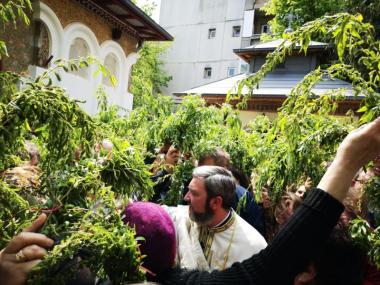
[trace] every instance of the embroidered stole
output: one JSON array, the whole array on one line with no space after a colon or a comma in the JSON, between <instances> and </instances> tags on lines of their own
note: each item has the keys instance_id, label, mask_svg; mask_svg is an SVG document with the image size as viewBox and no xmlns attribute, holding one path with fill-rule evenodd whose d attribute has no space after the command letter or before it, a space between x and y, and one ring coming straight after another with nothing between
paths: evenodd
<instances>
[{"instance_id":1,"label":"embroidered stole","mask_svg":"<svg viewBox=\"0 0 380 285\"><path fill-rule=\"evenodd\" d=\"M222 232L228 229L234 225L235 228L233 229L229 243L226 249L225 259L222 266L221 264L221 269L225 269L228 259L228 255L232 244L234 239L236 225L235 220L236 222L236 214L231 210L228 216L221 224L216 226L212 228L209 228L206 226L199 227L199 242L203 251L206 260L210 267L213 258L211 249L215 234Z\"/></svg>"}]
</instances>

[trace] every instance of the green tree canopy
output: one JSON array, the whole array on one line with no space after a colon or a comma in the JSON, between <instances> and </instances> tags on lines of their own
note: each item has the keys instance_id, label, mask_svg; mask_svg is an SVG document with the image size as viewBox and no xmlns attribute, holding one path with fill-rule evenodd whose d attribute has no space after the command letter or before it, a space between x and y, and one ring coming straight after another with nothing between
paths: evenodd
<instances>
[{"instance_id":1,"label":"green tree canopy","mask_svg":"<svg viewBox=\"0 0 380 285\"><path fill-rule=\"evenodd\" d=\"M136 64L133 66L131 82L131 91L134 96L134 100L133 104L135 109L147 103L148 100L157 96L157 94L161 92L161 87L166 87L168 83L172 78L172 77L162 70L163 61L160 58L170 44L165 43L146 42L143 47L139 52L140 57Z\"/></svg>"},{"instance_id":2,"label":"green tree canopy","mask_svg":"<svg viewBox=\"0 0 380 285\"><path fill-rule=\"evenodd\" d=\"M370 22L375 28L377 36L378 38L380 35L380 1L376 0L321 0L317 1L301 0L270 0L266 6L262 9L269 15L273 15L274 17L270 22L271 29L275 37L280 37L287 27L291 26L294 31L305 23L326 15L332 15L341 12L358 13L362 14L365 22ZM289 20L289 15L292 15L293 19Z\"/></svg>"},{"instance_id":3,"label":"green tree canopy","mask_svg":"<svg viewBox=\"0 0 380 285\"><path fill-rule=\"evenodd\" d=\"M139 52L140 57L136 64L133 67L131 81L131 91L134 96L133 107L136 108L144 106L146 104L154 104L151 99L155 99L160 92L162 87L167 87L168 82L173 78L162 69L164 63L161 58L162 56L168 48L170 44L157 42L145 42L142 48ZM152 16L152 14L156 8L157 3L153 0L147 2L140 7L148 16ZM134 3L137 4L135 0Z\"/></svg>"}]
</instances>

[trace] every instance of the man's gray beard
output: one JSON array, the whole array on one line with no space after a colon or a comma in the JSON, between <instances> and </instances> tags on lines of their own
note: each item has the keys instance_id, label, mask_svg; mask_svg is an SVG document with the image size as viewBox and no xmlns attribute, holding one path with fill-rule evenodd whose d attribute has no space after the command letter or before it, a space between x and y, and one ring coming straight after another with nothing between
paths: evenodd
<instances>
[{"instance_id":1,"label":"man's gray beard","mask_svg":"<svg viewBox=\"0 0 380 285\"><path fill-rule=\"evenodd\" d=\"M190 211L190 207L192 206L189 206L189 215L190 219L200 225L207 225L208 222L214 217L214 213L210 207L208 206L207 205L204 213L197 213L193 211L195 210Z\"/></svg>"}]
</instances>

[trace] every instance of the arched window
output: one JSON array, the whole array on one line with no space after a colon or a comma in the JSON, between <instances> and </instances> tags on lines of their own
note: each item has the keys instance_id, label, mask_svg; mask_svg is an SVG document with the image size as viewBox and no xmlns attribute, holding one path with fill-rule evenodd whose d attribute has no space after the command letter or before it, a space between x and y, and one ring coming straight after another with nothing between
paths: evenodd
<instances>
[{"instance_id":1,"label":"arched window","mask_svg":"<svg viewBox=\"0 0 380 285\"><path fill-rule=\"evenodd\" d=\"M77 59L82 57L86 57L90 55L90 50L88 45L84 39L80 38L75 38L70 46L69 59ZM89 68L83 68L73 73L83 78L88 79L89 77Z\"/></svg>"},{"instance_id":2,"label":"arched window","mask_svg":"<svg viewBox=\"0 0 380 285\"><path fill-rule=\"evenodd\" d=\"M38 38L37 47L38 48L36 64L37 66L45 68L48 68L52 59L51 48L52 50L51 39L51 35L46 24L41 21L36 21L36 33Z\"/></svg>"},{"instance_id":3,"label":"arched window","mask_svg":"<svg viewBox=\"0 0 380 285\"><path fill-rule=\"evenodd\" d=\"M132 83L132 79L133 71L135 64L132 64L130 68L130 71L128 75L128 83L127 90L128 92L132 92L131 87Z\"/></svg>"},{"instance_id":4,"label":"arched window","mask_svg":"<svg viewBox=\"0 0 380 285\"><path fill-rule=\"evenodd\" d=\"M112 75L114 75L117 81L119 81L119 63L117 58L114 54L110 53L105 57L104 64L104 66L110 71ZM108 76L102 79L103 84L108 86L113 87L111 82Z\"/></svg>"}]
</instances>

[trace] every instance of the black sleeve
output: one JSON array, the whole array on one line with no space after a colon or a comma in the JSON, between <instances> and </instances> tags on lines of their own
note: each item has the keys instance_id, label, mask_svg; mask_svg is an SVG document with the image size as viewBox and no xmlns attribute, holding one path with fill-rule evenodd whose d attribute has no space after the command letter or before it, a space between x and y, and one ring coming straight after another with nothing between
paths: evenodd
<instances>
[{"instance_id":1,"label":"black sleeve","mask_svg":"<svg viewBox=\"0 0 380 285\"><path fill-rule=\"evenodd\" d=\"M319 189L313 189L304 202L297 210L294 215L274 239L270 245L259 253L240 263L234 263L231 268L221 271L205 272L193 271L189 271L178 269L171 269L159 276L159 281L163 284L253 284L257 285L280 284L293 284L293 280L296 274L300 272L308 263L311 256L320 249L338 220L344 208L342 204L327 193Z\"/></svg>"}]
</instances>

